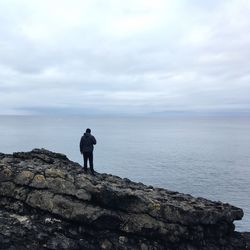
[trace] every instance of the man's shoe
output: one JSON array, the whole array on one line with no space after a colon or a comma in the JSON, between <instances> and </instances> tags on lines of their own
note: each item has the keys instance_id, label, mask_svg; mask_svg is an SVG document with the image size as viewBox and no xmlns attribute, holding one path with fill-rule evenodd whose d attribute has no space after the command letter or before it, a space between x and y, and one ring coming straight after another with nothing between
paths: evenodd
<instances>
[{"instance_id":1,"label":"man's shoe","mask_svg":"<svg viewBox=\"0 0 250 250\"><path fill-rule=\"evenodd\" d=\"M83 169L86 174L87 172L87 167L84 167Z\"/></svg>"},{"instance_id":2,"label":"man's shoe","mask_svg":"<svg viewBox=\"0 0 250 250\"><path fill-rule=\"evenodd\" d=\"M93 170L91 170L91 175L95 176L95 171Z\"/></svg>"}]
</instances>

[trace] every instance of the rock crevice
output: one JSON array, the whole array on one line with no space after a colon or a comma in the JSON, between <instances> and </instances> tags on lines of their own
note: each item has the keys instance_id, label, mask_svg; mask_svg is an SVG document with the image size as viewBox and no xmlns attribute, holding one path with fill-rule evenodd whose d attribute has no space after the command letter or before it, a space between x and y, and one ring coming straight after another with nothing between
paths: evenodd
<instances>
[{"instance_id":1,"label":"rock crevice","mask_svg":"<svg viewBox=\"0 0 250 250\"><path fill-rule=\"evenodd\" d=\"M191 249L195 250L210 249L246 249L245 241L241 234L234 231L234 220L240 220L243 216L242 209L220 202L215 202L202 198L195 198L190 195L184 194L133 182L129 180L106 174L97 174L93 176L84 173L80 165L69 160L65 155L48 151L44 149L35 149L30 152L20 152L12 154L0 154L0 249L136 249L148 250L159 249Z\"/></svg>"}]
</instances>

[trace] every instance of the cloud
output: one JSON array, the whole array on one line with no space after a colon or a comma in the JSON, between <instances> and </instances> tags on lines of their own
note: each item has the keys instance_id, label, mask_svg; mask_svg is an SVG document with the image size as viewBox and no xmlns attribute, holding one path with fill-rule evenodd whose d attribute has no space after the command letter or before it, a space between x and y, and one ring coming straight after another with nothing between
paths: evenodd
<instances>
[{"instance_id":1,"label":"cloud","mask_svg":"<svg viewBox=\"0 0 250 250\"><path fill-rule=\"evenodd\" d=\"M250 36L248 30L250 23L250 4L248 0L212 1L182 0L172 1L154 0L104 1L92 0L52 1L11 0L0 2L0 114L38 113L61 109L71 113L91 112L96 113L146 113L176 110L181 111L205 110L218 111L245 110L250 111L250 103L246 93L250 92L249 55Z\"/></svg>"}]
</instances>

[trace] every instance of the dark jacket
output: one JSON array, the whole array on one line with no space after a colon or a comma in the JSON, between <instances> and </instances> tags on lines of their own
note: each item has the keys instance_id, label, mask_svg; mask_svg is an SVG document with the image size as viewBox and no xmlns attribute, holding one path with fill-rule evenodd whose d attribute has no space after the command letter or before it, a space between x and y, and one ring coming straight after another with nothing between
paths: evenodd
<instances>
[{"instance_id":1,"label":"dark jacket","mask_svg":"<svg viewBox=\"0 0 250 250\"><path fill-rule=\"evenodd\" d=\"M89 133L83 133L85 134L81 137L80 144L80 151L81 153L88 152L93 152L94 146L92 146L96 144L96 140L94 136Z\"/></svg>"}]
</instances>

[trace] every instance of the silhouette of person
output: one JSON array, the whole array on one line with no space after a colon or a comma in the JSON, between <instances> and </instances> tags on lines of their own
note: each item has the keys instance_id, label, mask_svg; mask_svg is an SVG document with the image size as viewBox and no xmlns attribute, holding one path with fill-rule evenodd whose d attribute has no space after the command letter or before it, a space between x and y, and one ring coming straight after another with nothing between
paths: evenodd
<instances>
[{"instance_id":1,"label":"silhouette of person","mask_svg":"<svg viewBox=\"0 0 250 250\"><path fill-rule=\"evenodd\" d=\"M91 129L87 128L85 133L84 134L81 138L80 143L80 151L82 155L83 153L84 167L84 171L87 172L87 164L89 160L90 170L92 175L94 175L93 160L93 155L94 145L96 144L96 140L94 136L92 135L91 134Z\"/></svg>"}]
</instances>

